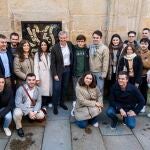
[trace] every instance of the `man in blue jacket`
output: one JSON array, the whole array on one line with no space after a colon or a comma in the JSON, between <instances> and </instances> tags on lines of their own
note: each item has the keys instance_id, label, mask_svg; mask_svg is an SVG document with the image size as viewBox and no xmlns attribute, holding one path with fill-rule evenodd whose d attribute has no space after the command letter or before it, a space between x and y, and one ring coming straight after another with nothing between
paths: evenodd
<instances>
[{"instance_id":1,"label":"man in blue jacket","mask_svg":"<svg viewBox=\"0 0 150 150\"><path fill-rule=\"evenodd\" d=\"M108 109L107 108L107 113L108 117L110 117L112 121L111 124L111 128L116 128L117 122L118 122L118 118L116 115L116 114L120 114L123 118L124 123L131 129L135 128L136 124L136 120L135 118L140 111L143 107L144 103L144 98L138 89L133 85L129 83L128 82L128 76L126 72L122 71L118 73L118 82L116 82L113 86L111 90L110 99L110 105Z\"/></svg>"},{"instance_id":2,"label":"man in blue jacket","mask_svg":"<svg viewBox=\"0 0 150 150\"><path fill-rule=\"evenodd\" d=\"M12 87L13 73L13 62L12 55L7 49L7 39L5 35L1 34L0 35L0 75L3 75L5 77L6 85L10 87Z\"/></svg>"}]
</instances>

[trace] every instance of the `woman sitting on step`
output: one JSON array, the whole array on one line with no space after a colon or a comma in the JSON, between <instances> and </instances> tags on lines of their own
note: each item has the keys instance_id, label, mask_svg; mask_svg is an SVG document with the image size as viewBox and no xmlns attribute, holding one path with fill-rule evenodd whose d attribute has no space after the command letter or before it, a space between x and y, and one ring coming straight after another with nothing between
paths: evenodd
<instances>
[{"instance_id":1,"label":"woman sitting on step","mask_svg":"<svg viewBox=\"0 0 150 150\"><path fill-rule=\"evenodd\" d=\"M76 96L77 98L74 113L75 113L76 123L80 128L85 128L90 124L94 126L94 127L98 127L99 125L97 120L97 116L101 113L101 109L103 106L102 96L99 89L96 85L96 80L94 75L90 72L86 72L86 73L82 75L82 76L79 80L76 87Z\"/></svg>"}]
</instances>

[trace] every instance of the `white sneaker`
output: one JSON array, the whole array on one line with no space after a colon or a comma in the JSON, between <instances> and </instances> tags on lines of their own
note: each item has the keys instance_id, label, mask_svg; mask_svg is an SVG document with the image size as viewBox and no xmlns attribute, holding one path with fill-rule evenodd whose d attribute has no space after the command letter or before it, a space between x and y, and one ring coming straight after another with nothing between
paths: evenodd
<instances>
[{"instance_id":1,"label":"white sneaker","mask_svg":"<svg viewBox=\"0 0 150 150\"><path fill-rule=\"evenodd\" d=\"M3 128L6 135L7 136L11 136L11 132L9 128Z\"/></svg>"},{"instance_id":2,"label":"white sneaker","mask_svg":"<svg viewBox=\"0 0 150 150\"><path fill-rule=\"evenodd\" d=\"M48 105L49 108L52 108L52 104L50 102Z\"/></svg>"},{"instance_id":3,"label":"white sneaker","mask_svg":"<svg viewBox=\"0 0 150 150\"><path fill-rule=\"evenodd\" d=\"M75 116L74 111L76 103L76 101L73 101L73 105L72 103L73 109L71 111L71 116Z\"/></svg>"},{"instance_id":4,"label":"white sneaker","mask_svg":"<svg viewBox=\"0 0 150 150\"><path fill-rule=\"evenodd\" d=\"M150 118L150 113L148 113L147 116L148 117Z\"/></svg>"},{"instance_id":5,"label":"white sneaker","mask_svg":"<svg viewBox=\"0 0 150 150\"><path fill-rule=\"evenodd\" d=\"M142 110L139 112L144 113L145 113L146 109L146 106L143 106Z\"/></svg>"},{"instance_id":6,"label":"white sneaker","mask_svg":"<svg viewBox=\"0 0 150 150\"><path fill-rule=\"evenodd\" d=\"M97 128L99 127L99 123L97 122L92 125Z\"/></svg>"}]
</instances>

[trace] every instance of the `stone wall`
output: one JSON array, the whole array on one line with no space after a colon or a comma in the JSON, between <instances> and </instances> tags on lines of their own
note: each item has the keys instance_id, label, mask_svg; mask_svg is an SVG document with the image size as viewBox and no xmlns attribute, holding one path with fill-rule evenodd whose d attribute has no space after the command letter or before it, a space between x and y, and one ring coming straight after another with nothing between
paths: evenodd
<instances>
[{"instance_id":1,"label":"stone wall","mask_svg":"<svg viewBox=\"0 0 150 150\"><path fill-rule=\"evenodd\" d=\"M69 32L69 36L70 40L75 41L76 36L82 33L87 36L87 42L91 42L91 34L94 30L98 29L102 31L104 35L104 42L108 43L112 34L117 33L121 35L123 39L127 39L127 32L130 30L134 30L138 33L138 37L140 37L140 33L143 27L150 27L150 0L25 0L27 1L21 0L0 0L0 33L3 33L8 36L13 31L18 32L21 36L21 21L62 21L62 25L63 29Z\"/></svg>"}]
</instances>

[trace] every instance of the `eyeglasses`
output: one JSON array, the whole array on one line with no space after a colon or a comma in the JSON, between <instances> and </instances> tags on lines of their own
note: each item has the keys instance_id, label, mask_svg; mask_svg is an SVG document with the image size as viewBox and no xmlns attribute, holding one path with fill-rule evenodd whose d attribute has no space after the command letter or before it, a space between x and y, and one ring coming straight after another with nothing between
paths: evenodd
<instances>
[{"instance_id":1,"label":"eyeglasses","mask_svg":"<svg viewBox=\"0 0 150 150\"><path fill-rule=\"evenodd\" d=\"M86 41L83 40L77 40L78 43L82 43Z\"/></svg>"},{"instance_id":2,"label":"eyeglasses","mask_svg":"<svg viewBox=\"0 0 150 150\"><path fill-rule=\"evenodd\" d=\"M2 41L0 41L0 43L5 44L8 42Z\"/></svg>"}]
</instances>

